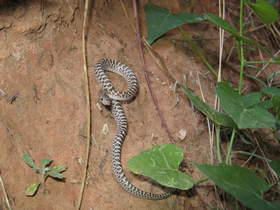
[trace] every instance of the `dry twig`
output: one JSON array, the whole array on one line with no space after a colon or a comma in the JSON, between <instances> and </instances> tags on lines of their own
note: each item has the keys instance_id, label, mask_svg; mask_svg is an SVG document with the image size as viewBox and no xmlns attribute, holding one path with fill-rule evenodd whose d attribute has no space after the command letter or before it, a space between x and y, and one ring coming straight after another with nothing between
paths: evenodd
<instances>
[{"instance_id":1,"label":"dry twig","mask_svg":"<svg viewBox=\"0 0 280 210\"><path fill-rule=\"evenodd\" d=\"M8 196L5 188L4 185L1 175L0 176L0 184L2 189L3 195L4 193L4 198L6 206L8 210L12 210L12 208L10 206Z\"/></svg>"},{"instance_id":2,"label":"dry twig","mask_svg":"<svg viewBox=\"0 0 280 210\"><path fill-rule=\"evenodd\" d=\"M160 118L162 125L165 129L168 135L169 139L173 144L174 142L174 141L170 131L169 130L165 120L159 107L159 105L156 97L153 91L151 86L151 82L147 71L147 67L145 62L143 49L142 45L142 41L140 33L140 24L138 15L137 2L136 0L133 0L134 16L136 24L136 33L138 44L138 45L140 56L141 61L143 65L143 70L146 82L151 96L157 112Z\"/></svg>"},{"instance_id":3,"label":"dry twig","mask_svg":"<svg viewBox=\"0 0 280 210\"><path fill-rule=\"evenodd\" d=\"M87 65L87 50L86 45L88 26L89 12L89 8L91 1L89 0L85 0L84 17L83 24L82 47L83 51L84 71L85 86L86 100L87 126L86 137L87 141L86 150L85 164L83 170L83 175L81 187L79 197L78 199L77 210L80 210L84 192L85 184L87 176L88 165L90 152L91 136L91 105L90 94L89 79L89 75Z\"/></svg>"}]
</instances>

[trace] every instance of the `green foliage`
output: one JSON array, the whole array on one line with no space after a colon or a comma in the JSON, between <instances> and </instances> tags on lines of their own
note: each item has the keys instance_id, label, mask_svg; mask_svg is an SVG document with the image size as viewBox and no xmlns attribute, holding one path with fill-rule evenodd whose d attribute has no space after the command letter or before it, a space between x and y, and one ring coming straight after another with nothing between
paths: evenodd
<instances>
[{"instance_id":1,"label":"green foliage","mask_svg":"<svg viewBox=\"0 0 280 210\"><path fill-rule=\"evenodd\" d=\"M183 153L182 149L174 145L170 144L163 145L158 145L152 148L142 152L138 155L132 158L128 162L128 168L132 170L134 173L139 174L150 177L159 183L165 186L185 190L192 188L195 183L190 176L183 173L178 170L180 164L183 159Z\"/></svg>"},{"instance_id":2,"label":"green foliage","mask_svg":"<svg viewBox=\"0 0 280 210\"><path fill-rule=\"evenodd\" d=\"M182 85L180 85L182 89L185 94L198 110L200 111L216 124L222 126L226 127L235 128L236 126L240 129L249 128L274 128L276 122L275 118L272 114L267 111L267 109L274 105L273 100L271 104L269 100L261 101L261 96L262 96L260 92L256 92L241 96L241 95L226 83L222 82L218 84L216 91L220 99L222 107L226 113L219 112L215 110L205 103L197 96L193 92ZM275 101L275 105L280 111L280 100L278 104ZM276 90L279 91L279 89Z\"/></svg>"},{"instance_id":3,"label":"green foliage","mask_svg":"<svg viewBox=\"0 0 280 210\"><path fill-rule=\"evenodd\" d=\"M168 31L184 24L189 23L195 23L202 22L203 20L203 16L196 15L187 13L171 14L167 9L159 7L155 5L151 4L147 4L144 8L146 13L147 18L148 36L148 40L147 40L149 44L153 43L153 42Z\"/></svg>"},{"instance_id":4,"label":"green foliage","mask_svg":"<svg viewBox=\"0 0 280 210\"><path fill-rule=\"evenodd\" d=\"M187 13L171 14L167 9L159 7L155 5L151 4L147 4L144 8L146 13L146 19L148 31L148 43L151 44L160 37L168 31L172 29L176 28L184 24L193 23L205 22L209 22L217 26L222 28L228 32L237 39L245 41L253 44L257 43L244 36L240 36L238 32L235 27L229 24L229 23L218 16L209 13L202 15L198 15Z\"/></svg>"},{"instance_id":5,"label":"green foliage","mask_svg":"<svg viewBox=\"0 0 280 210\"><path fill-rule=\"evenodd\" d=\"M260 97L261 97L260 93L251 93L247 95L242 96L225 82L218 83L216 91L221 103L221 105L226 113L232 118L237 125L239 129L250 128L274 128L276 122L274 116L267 111L264 107L260 105Z\"/></svg>"},{"instance_id":6,"label":"green foliage","mask_svg":"<svg viewBox=\"0 0 280 210\"><path fill-rule=\"evenodd\" d=\"M231 165L226 165L222 164L217 166L204 164L199 164L195 163L194 165L209 178L218 186L225 191L230 194L238 200L244 205L255 210L275 210L280 209L280 203L269 202L263 199L263 193L269 189L269 185L262 179L254 174L251 170L237 166Z\"/></svg>"},{"instance_id":7,"label":"green foliage","mask_svg":"<svg viewBox=\"0 0 280 210\"><path fill-rule=\"evenodd\" d=\"M232 128L236 127L236 125L232 119L225 114L221 112L219 112L215 110L207 104L205 103L196 95L190 90L186 87L182 85L180 85L180 86L185 94L197 109L205 115L216 124L219 125L226 127L230 127Z\"/></svg>"},{"instance_id":8,"label":"green foliage","mask_svg":"<svg viewBox=\"0 0 280 210\"><path fill-rule=\"evenodd\" d=\"M32 196L36 194L37 190L38 190L41 183L34 183L30 185L26 188L25 193L25 195L30 196Z\"/></svg>"},{"instance_id":9,"label":"green foliage","mask_svg":"<svg viewBox=\"0 0 280 210\"><path fill-rule=\"evenodd\" d=\"M272 22L276 21L279 15L277 10L273 7L271 3L270 3L266 0L258 0L254 3L250 1L247 0L246 2L249 4L256 14L263 22L263 23L268 24L272 23Z\"/></svg>"},{"instance_id":10,"label":"green foliage","mask_svg":"<svg viewBox=\"0 0 280 210\"><path fill-rule=\"evenodd\" d=\"M271 168L273 169L279 178L280 178L280 159L274 159L276 160L272 160L270 163Z\"/></svg>"},{"instance_id":11,"label":"green foliage","mask_svg":"<svg viewBox=\"0 0 280 210\"><path fill-rule=\"evenodd\" d=\"M271 87L263 87L265 88L261 88L260 91L265 94L273 96L280 96L280 90L279 88Z\"/></svg>"},{"instance_id":12,"label":"green foliage","mask_svg":"<svg viewBox=\"0 0 280 210\"><path fill-rule=\"evenodd\" d=\"M271 101L270 99L271 105L270 109L271 108L273 108L273 111L275 115L277 122L277 127L279 127L280 115L280 90L279 88L271 87L265 87L260 89L261 92L270 96L271 96Z\"/></svg>"},{"instance_id":13,"label":"green foliage","mask_svg":"<svg viewBox=\"0 0 280 210\"><path fill-rule=\"evenodd\" d=\"M49 165L52 161L51 159L47 158L44 159L43 158L40 162L43 167L45 167Z\"/></svg>"},{"instance_id":14,"label":"green foliage","mask_svg":"<svg viewBox=\"0 0 280 210\"><path fill-rule=\"evenodd\" d=\"M26 188L25 193L27 196L31 196L35 195L38 190L40 185L44 183L47 177L51 177L57 179L63 180L64 178L63 174L61 173L64 172L67 168L67 166L60 166L58 165L51 168L47 167L48 166L50 165L53 160L49 158L47 158L40 160L40 163L42 167L36 166L33 159L27 153L23 153L21 157L26 164L38 173L41 174L41 181L37 183L34 183L30 185Z\"/></svg>"},{"instance_id":15,"label":"green foliage","mask_svg":"<svg viewBox=\"0 0 280 210\"><path fill-rule=\"evenodd\" d=\"M240 35L236 28L230 24L225 20L221 18L220 17L210 13L206 13L208 14L204 14L204 17L206 21L215 25L223 29L229 33L233 36L238 40L242 40L247 42L250 43L255 44L257 43L253 41L246 37Z\"/></svg>"},{"instance_id":16,"label":"green foliage","mask_svg":"<svg viewBox=\"0 0 280 210\"><path fill-rule=\"evenodd\" d=\"M223 112L216 111L202 100L184 85L179 84L184 93L196 108L211 120L216 126L217 154L219 162L223 162L220 150L220 127L227 127L226 129L231 131L231 135L226 154L225 163L218 166L194 163L195 166L219 187L240 201L243 205L252 209L259 210L265 209L272 210L280 209L280 203L269 202L263 199L263 193L269 190L270 186L261 178L255 175L251 170L237 166L231 165L232 148L237 133L240 137L238 129L246 129L269 128L274 131L280 127L280 88L267 87L272 83L273 77L280 72L274 72L269 80L268 85L256 76L250 77L261 83L263 87L259 92L253 92L245 95L241 95L243 88L244 67L249 66L260 71L260 69L256 64L280 63L280 59L272 57L269 61L247 61L245 58L244 42L266 50L262 45L248 38L243 35L244 27L243 21L244 7L244 3L248 4L262 21L267 24L275 21L278 17L278 13L271 4L264 0L253 1L245 0L240 2L240 15L239 30L225 20L213 14L205 14L199 15L187 13L172 14L167 9L151 4L145 5L145 9L148 32L148 36L147 40L151 44L167 32L184 24L207 22L223 29L235 38L240 62L240 74L238 92L227 83L223 82L217 84L216 93L219 98ZM188 189L206 180L201 180L197 182L193 181L191 177L177 170L183 158L183 153L181 149L173 145L157 145L151 149L143 152L129 161L128 166L134 173L141 174L149 177L166 186L181 189ZM181 34L194 51L199 51L198 55L207 68L210 67L212 74L217 76L216 72L213 67L209 64L199 48L194 43L190 41L188 34L180 27ZM272 161L266 158L250 152L239 151L238 153L245 154L267 161L275 172L279 177L280 171L280 158Z\"/></svg>"}]
</instances>

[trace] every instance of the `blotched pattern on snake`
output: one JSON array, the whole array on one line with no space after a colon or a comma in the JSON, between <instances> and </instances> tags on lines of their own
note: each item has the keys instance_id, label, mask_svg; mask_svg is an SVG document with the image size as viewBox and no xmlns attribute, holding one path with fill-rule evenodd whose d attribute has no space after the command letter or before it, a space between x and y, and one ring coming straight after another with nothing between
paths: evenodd
<instances>
[{"instance_id":1,"label":"blotched pattern on snake","mask_svg":"<svg viewBox=\"0 0 280 210\"><path fill-rule=\"evenodd\" d=\"M107 106L110 105L112 113L117 125L117 132L113 140L112 151L112 163L113 173L117 181L122 187L126 191L138 197L148 199L155 200L159 200L164 199L170 196L173 192L166 192L161 194L157 194L146 192L132 185L124 173L124 171L121 162L121 153L123 141L124 141L127 134L128 129L128 125L126 117L123 109L121 103L123 101L128 101L135 97L138 91L138 81L136 76L130 68L125 65L113 60L109 59L102 59L98 61L94 68L94 72L96 77L102 88L102 93L101 100L102 104ZM118 74L124 78L128 84L128 90L123 92L119 91L116 91L112 83L105 72L112 72Z\"/></svg>"}]
</instances>

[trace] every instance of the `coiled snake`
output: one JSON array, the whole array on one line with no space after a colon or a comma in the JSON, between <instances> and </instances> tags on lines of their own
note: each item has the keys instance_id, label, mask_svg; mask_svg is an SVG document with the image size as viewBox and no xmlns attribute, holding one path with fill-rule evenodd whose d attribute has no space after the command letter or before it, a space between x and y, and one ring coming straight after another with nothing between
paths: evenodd
<instances>
[{"instance_id":1,"label":"coiled snake","mask_svg":"<svg viewBox=\"0 0 280 210\"><path fill-rule=\"evenodd\" d=\"M123 141L124 141L127 134L128 126L127 120L123 109L120 101L128 101L132 99L137 94L138 90L138 82L135 74L130 68L125 65L113 60L109 59L102 59L98 61L94 68L94 72L96 77L102 88L102 93L101 100L102 104L107 106L111 106L111 111L116 122L117 126L117 132L113 140L112 149L112 165L113 173L117 181L122 187L126 191L138 197L148 199L155 200L159 200L164 199L170 196L172 192L166 192L161 194L157 194L146 192L132 185L124 173L124 171L121 162L121 153ZM122 92L116 91L106 73L107 72L113 72L120 75L127 81L128 85L128 90Z\"/></svg>"}]
</instances>

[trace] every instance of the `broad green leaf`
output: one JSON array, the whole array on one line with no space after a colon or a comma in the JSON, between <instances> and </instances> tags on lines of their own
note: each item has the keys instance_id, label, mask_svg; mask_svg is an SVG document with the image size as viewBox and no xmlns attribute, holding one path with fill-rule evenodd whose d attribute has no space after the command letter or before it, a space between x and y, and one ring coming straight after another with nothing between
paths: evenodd
<instances>
[{"instance_id":1,"label":"broad green leaf","mask_svg":"<svg viewBox=\"0 0 280 210\"><path fill-rule=\"evenodd\" d=\"M46 173L48 174L47 175L51 176L52 178L63 179L64 178L63 174L56 172L50 171Z\"/></svg>"},{"instance_id":2,"label":"broad green leaf","mask_svg":"<svg viewBox=\"0 0 280 210\"><path fill-rule=\"evenodd\" d=\"M221 101L221 105L226 113L232 118L237 125L239 129L252 128L274 128L276 123L275 118L272 114L267 111L263 106L257 103L259 99L259 95L257 94L241 96L241 95L226 83L222 82L217 85L216 92Z\"/></svg>"},{"instance_id":3,"label":"broad green leaf","mask_svg":"<svg viewBox=\"0 0 280 210\"><path fill-rule=\"evenodd\" d=\"M217 26L222 28L234 36L236 39L245 41L249 43L259 45L258 43L244 36L240 36L237 30L231 25L226 21L221 18L220 17L210 13L202 15L198 15L189 13L183 13L173 14L168 11L168 9L164 8L152 4L148 4L143 8L145 9L147 26L148 30L148 38L147 40L150 45L157 39L168 31L172 29L176 28L184 24L204 22L207 21Z\"/></svg>"},{"instance_id":4,"label":"broad green leaf","mask_svg":"<svg viewBox=\"0 0 280 210\"><path fill-rule=\"evenodd\" d=\"M274 96L280 96L280 88L270 87L263 87L265 88L261 88L260 91L263 93Z\"/></svg>"},{"instance_id":5,"label":"broad green leaf","mask_svg":"<svg viewBox=\"0 0 280 210\"><path fill-rule=\"evenodd\" d=\"M48 166L53 160L49 158L44 158L46 159L42 159L40 162L42 165L44 167Z\"/></svg>"},{"instance_id":6,"label":"broad green leaf","mask_svg":"<svg viewBox=\"0 0 280 210\"><path fill-rule=\"evenodd\" d=\"M23 156L21 156L23 160L26 164L32 168L35 166L34 163L33 159L28 155L30 154L25 153L23 154L21 155Z\"/></svg>"},{"instance_id":7,"label":"broad green leaf","mask_svg":"<svg viewBox=\"0 0 280 210\"><path fill-rule=\"evenodd\" d=\"M280 159L277 159L273 160L269 163L271 167L275 172L278 176L280 179Z\"/></svg>"},{"instance_id":8,"label":"broad green leaf","mask_svg":"<svg viewBox=\"0 0 280 210\"><path fill-rule=\"evenodd\" d=\"M57 166L52 167L54 168L50 168L50 172L55 172L59 173L64 172L67 168L67 166L63 166L57 165Z\"/></svg>"},{"instance_id":9,"label":"broad green leaf","mask_svg":"<svg viewBox=\"0 0 280 210\"><path fill-rule=\"evenodd\" d=\"M148 38L147 40L149 44L151 44L157 39L168 31L175 28L187 23L196 23L201 22L203 21L203 17L199 15L184 13L173 14L168 11L168 9L159 7L155 5L151 4L146 4L144 8L146 15L146 19L148 31Z\"/></svg>"},{"instance_id":10,"label":"broad green leaf","mask_svg":"<svg viewBox=\"0 0 280 210\"><path fill-rule=\"evenodd\" d=\"M274 202L269 202L263 199L263 193L269 189L269 186L264 180L257 176L250 170L246 168L242 168L238 166L230 165L226 165L222 164L217 166L204 164L200 164L194 163L195 166L209 178L218 186L241 202L245 206L255 210L276 210L280 209L280 203Z\"/></svg>"},{"instance_id":11,"label":"broad green leaf","mask_svg":"<svg viewBox=\"0 0 280 210\"><path fill-rule=\"evenodd\" d=\"M247 109L245 108L243 109L241 114L239 116L238 122L239 128L274 128L276 122L274 116L266 110L261 106L255 106L255 107Z\"/></svg>"},{"instance_id":12,"label":"broad green leaf","mask_svg":"<svg viewBox=\"0 0 280 210\"><path fill-rule=\"evenodd\" d=\"M277 10L273 7L271 3L270 3L266 0L257 0L256 3L249 3L249 4L260 19L266 24L272 23L273 22L277 20L278 16L279 15Z\"/></svg>"},{"instance_id":13,"label":"broad green leaf","mask_svg":"<svg viewBox=\"0 0 280 210\"><path fill-rule=\"evenodd\" d=\"M261 93L259 92L254 92L250 93L246 95L242 96L243 103L244 107L248 108L252 106L260 103L261 95Z\"/></svg>"},{"instance_id":14,"label":"broad green leaf","mask_svg":"<svg viewBox=\"0 0 280 210\"><path fill-rule=\"evenodd\" d=\"M35 183L33 184L32 184L26 188L25 193L25 195L29 196L33 196L37 191L41 183Z\"/></svg>"},{"instance_id":15,"label":"broad green leaf","mask_svg":"<svg viewBox=\"0 0 280 210\"><path fill-rule=\"evenodd\" d=\"M232 127L230 128L236 127L236 125L231 118L224 114L225 113L218 112L211 107L207 104L205 103L196 95L186 87L184 85L180 85L180 86L185 94L198 110L202 112L205 115L212 121L216 124L226 127Z\"/></svg>"},{"instance_id":16,"label":"broad green leaf","mask_svg":"<svg viewBox=\"0 0 280 210\"><path fill-rule=\"evenodd\" d=\"M132 170L134 173L143 175L151 178L155 180L162 185L166 186L180 189L185 190L192 188L195 183L190 176L183 173L178 170L180 162L183 160L183 153L182 149L174 145L170 144L163 145L157 145L152 148L142 152L138 155L132 158L128 162L128 168Z\"/></svg>"}]
</instances>

